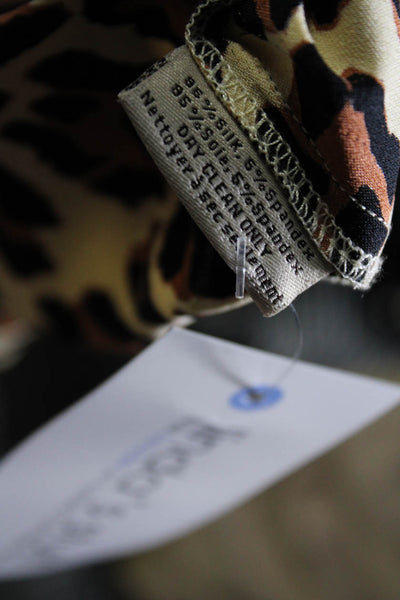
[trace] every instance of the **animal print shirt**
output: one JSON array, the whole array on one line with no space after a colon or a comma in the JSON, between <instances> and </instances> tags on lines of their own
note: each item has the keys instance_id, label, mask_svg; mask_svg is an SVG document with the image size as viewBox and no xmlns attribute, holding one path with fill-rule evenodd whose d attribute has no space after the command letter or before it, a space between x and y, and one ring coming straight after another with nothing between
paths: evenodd
<instances>
[{"instance_id":1,"label":"animal print shirt","mask_svg":"<svg viewBox=\"0 0 400 600\"><path fill-rule=\"evenodd\" d=\"M400 105L398 101L400 69L400 8L397 0L210 0L200 3L190 0L33 0L29 2L0 0L0 293L3 306L37 326L47 321L67 334L99 345L132 353L146 340L165 330L169 322L234 307L234 275L182 207L174 190L166 183L117 102L117 93L153 63L182 43L187 22L186 44L216 96L228 109L244 132L254 132L259 159L267 163L317 248L331 268L331 278L365 290L380 271L382 252L389 232L399 168Z\"/></svg>"}]
</instances>

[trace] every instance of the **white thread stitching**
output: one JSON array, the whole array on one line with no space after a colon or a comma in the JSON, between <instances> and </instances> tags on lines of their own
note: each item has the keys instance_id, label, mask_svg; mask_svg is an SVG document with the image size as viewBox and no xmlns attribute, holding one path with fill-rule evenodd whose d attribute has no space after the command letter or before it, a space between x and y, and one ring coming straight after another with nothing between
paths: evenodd
<instances>
[{"instance_id":1,"label":"white thread stitching","mask_svg":"<svg viewBox=\"0 0 400 600\"><path fill-rule=\"evenodd\" d=\"M332 179L337 186L346 196L348 198L373 218L385 225L389 232L390 228L383 217L382 217L368 208L348 192L339 181L331 170L324 157L316 145L310 134L288 103L283 100L281 93L273 79L269 78L276 92L280 97L282 102L282 106L286 108L292 117L300 127L309 142L313 147L316 153L322 162L322 166L325 168L326 172ZM218 0L211 0L204 3L197 8L199 9L205 9L213 3L217 3ZM236 0L219 0L228 6L229 4L233 4ZM276 49L282 50L278 44L273 44ZM194 28L196 28L196 24L194 23ZM198 10L199 14L202 12Z\"/></svg>"},{"instance_id":2,"label":"white thread stitching","mask_svg":"<svg viewBox=\"0 0 400 600\"><path fill-rule=\"evenodd\" d=\"M199 62L203 72L213 85L219 97L225 101L234 116L261 150L267 163L272 166L275 174L289 193L289 197L301 221L312 234L312 238L318 248L340 272L343 277L350 280L358 287L367 288L379 269L381 261L380 257L366 253L343 234L342 230L337 226L327 206L321 199L306 176L295 155L265 114L255 127L248 126L243 123L243 114L254 116L257 110L256 102L251 100L219 52L210 42L200 37L196 38L195 34L200 32L198 22L208 7L218 2L228 5L235 0L208 0L197 8L186 30L186 41L195 59ZM241 108L241 115L236 114L226 90L232 90L236 93L235 100L245 101L246 105L245 109ZM222 64L226 72L225 79L219 82L214 75L220 70ZM319 246L327 233L330 238L328 248L324 249ZM308 187L308 193L301 197L298 190L306 183ZM260 140L258 133L260 126L265 124L267 131L263 132L264 139ZM307 204L312 200L317 203L313 212ZM286 170L282 169L280 162L287 157ZM277 145L275 157L270 156L270 149ZM299 181L293 182L293 175L301 178ZM291 159L293 166L288 169ZM285 152L280 154L282 148Z\"/></svg>"},{"instance_id":3,"label":"white thread stitching","mask_svg":"<svg viewBox=\"0 0 400 600\"><path fill-rule=\"evenodd\" d=\"M332 172L324 157L318 148L315 142L312 138L310 134L301 121L294 112L291 106L287 102L283 100L282 95L274 80L270 76L270 81L275 91L279 96L283 107L286 108L289 113L294 120L300 127L307 139L322 162L322 166L324 167L327 174L329 175L340 190L345 193L346 197L355 203L360 208L372 217L384 224L387 228L389 227L384 218L368 208L348 192ZM276 43L268 42L281 52L282 48ZM263 63L261 61L260 64L264 67Z\"/></svg>"}]
</instances>

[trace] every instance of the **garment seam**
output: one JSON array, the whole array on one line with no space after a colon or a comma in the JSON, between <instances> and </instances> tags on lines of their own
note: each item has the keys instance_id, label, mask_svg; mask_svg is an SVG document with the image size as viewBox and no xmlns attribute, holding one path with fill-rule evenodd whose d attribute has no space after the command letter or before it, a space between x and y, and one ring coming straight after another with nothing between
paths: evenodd
<instances>
[{"instance_id":1,"label":"garment seam","mask_svg":"<svg viewBox=\"0 0 400 600\"><path fill-rule=\"evenodd\" d=\"M199 64L202 72L210 82L223 103L257 145L265 160L288 193L293 206L302 223L311 234L313 240L319 250L341 274L345 278L351 280L356 287L369 287L372 279L378 270L381 262L380 257L365 252L343 233L342 229L337 225L327 205L315 191L289 144L285 141L264 112L255 126L246 125L239 114L238 116L230 102L226 90L230 87L235 87L239 97L244 98L250 108L246 112L254 117L258 111L255 101L251 99L229 65L216 47L202 36L198 20L212 4L231 4L236 0L207 0L198 7L187 27L186 40L192 55ZM228 76L219 83L213 75L220 70L222 64ZM330 238L328 248L324 249L320 246L329 231ZM313 212L307 216L310 200L316 201L317 205ZM268 156L272 147L278 144L275 157ZM285 172L280 166L278 171L276 163L285 160ZM265 124L268 130L262 134L258 133L260 126ZM299 190L306 183L309 192L300 194ZM206 56L210 59L208 67L205 61ZM300 177L299 181L292 181L296 177ZM284 151L283 156L280 152L283 147ZM357 256L351 257L350 252ZM335 258L334 253L339 257Z\"/></svg>"},{"instance_id":2,"label":"garment seam","mask_svg":"<svg viewBox=\"0 0 400 600\"><path fill-rule=\"evenodd\" d=\"M280 97L282 105L286 109L297 124L299 125L307 140L311 145L321 161L326 174L330 176L337 187L340 190L345 194L347 199L351 200L355 204L362 210L381 223L390 231L390 227L383 217L370 209L351 194L343 185L332 171L326 160L326 159L318 148L309 131L305 127L290 105L284 100L282 94L273 78L267 70L264 64L260 60L255 57L263 68L268 74L270 78L270 81L275 91ZM225 5L233 4L238 0L221 0ZM209 4L215 3L215 0L211 0L211 2L204 3L203 7L207 8ZM272 45L277 49L281 49L278 44L273 43ZM199 6L200 10L202 6Z\"/></svg>"},{"instance_id":3,"label":"garment seam","mask_svg":"<svg viewBox=\"0 0 400 600\"><path fill-rule=\"evenodd\" d=\"M269 80L274 90L278 95L280 100L281 106L286 109L295 122L299 125L307 140L311 145L322 163L322 166L328 176L330 175L337 188L345 194L347 198L372 217L385 225L385 227L389 229L389 225L382 216L376 213L367 207L350 193L337 178L335 174L332 171L325 158L317 146L310 133L305 127L290 105L284 99L276 83L260 59L253 57L267 73L269 77ZM275 48L282 51L279 45L271 41L268 42ZM358 136L353 138L355 141L359 141ZM253 35L249 33L242 35L251 35Z\"/></svg>"}]
</instances>

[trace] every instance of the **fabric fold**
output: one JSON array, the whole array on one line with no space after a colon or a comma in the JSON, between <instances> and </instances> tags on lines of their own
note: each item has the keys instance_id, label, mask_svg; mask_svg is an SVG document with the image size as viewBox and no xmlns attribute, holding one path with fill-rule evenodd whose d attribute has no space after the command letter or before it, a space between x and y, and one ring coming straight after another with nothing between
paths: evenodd
<instances>
[{"instance_id":1,"label":"fabric fold","mask_svg":"<svg viewBox=\"0 0 400 600\"><path fill-rule=\"evenodd\" d=\"M339 276L357 288L368 289L380 269L382 251L389 233L400 158L399 146L400 118L398 105L395 101L399 88L398 70L393 68L399 57L398 6L389 0L335 2L323 7L320 3L266 0L235 2L213 0L200 4L187 29L187 43L199 66L220 99L247 132L287 193L297 214Z\"/></svg>"}]
</instances>

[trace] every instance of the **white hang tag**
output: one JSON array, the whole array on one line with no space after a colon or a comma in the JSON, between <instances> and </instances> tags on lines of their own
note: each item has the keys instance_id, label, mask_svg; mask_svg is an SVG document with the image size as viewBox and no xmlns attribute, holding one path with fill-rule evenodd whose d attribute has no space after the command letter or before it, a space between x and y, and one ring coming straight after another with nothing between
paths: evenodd
<instances>
[{"instance_id":1,"label":"white hang tag","mask_svg":"<svg viewBox=\"0 0 400 600\"><path fill-rule=\"evenodd\" d=\"M298 362L280 389L271 390L263 397L263 386L274 380L287 363L286 359L192 332L172 330L100 387L40 430L4 459L0 466L0 576L4 578L42 574L156 547L211 521L316 457L394 407L400 398L400 386ZM258 385L261 393L253 400L243 387Z\"/></svg>"},{"instance_id":2,"label":"white hang tag","mask_svg":"<svg viewBox=\"0 0 400 600\"><path fill-rule=\"evenodd\" d=\"M119 95L121 103L156 163L196 222L231 269L236 268L236 244L239 236L245 236L247 241L246 261L247 265L246 288L265 315L270 316L284 309L301 293L333 271L333 266L324 258L308 232L297 217L271 171L255 150L251 141L212 91L186 47L180 47L151 68Z\"/></svg>"}]
</instances>

